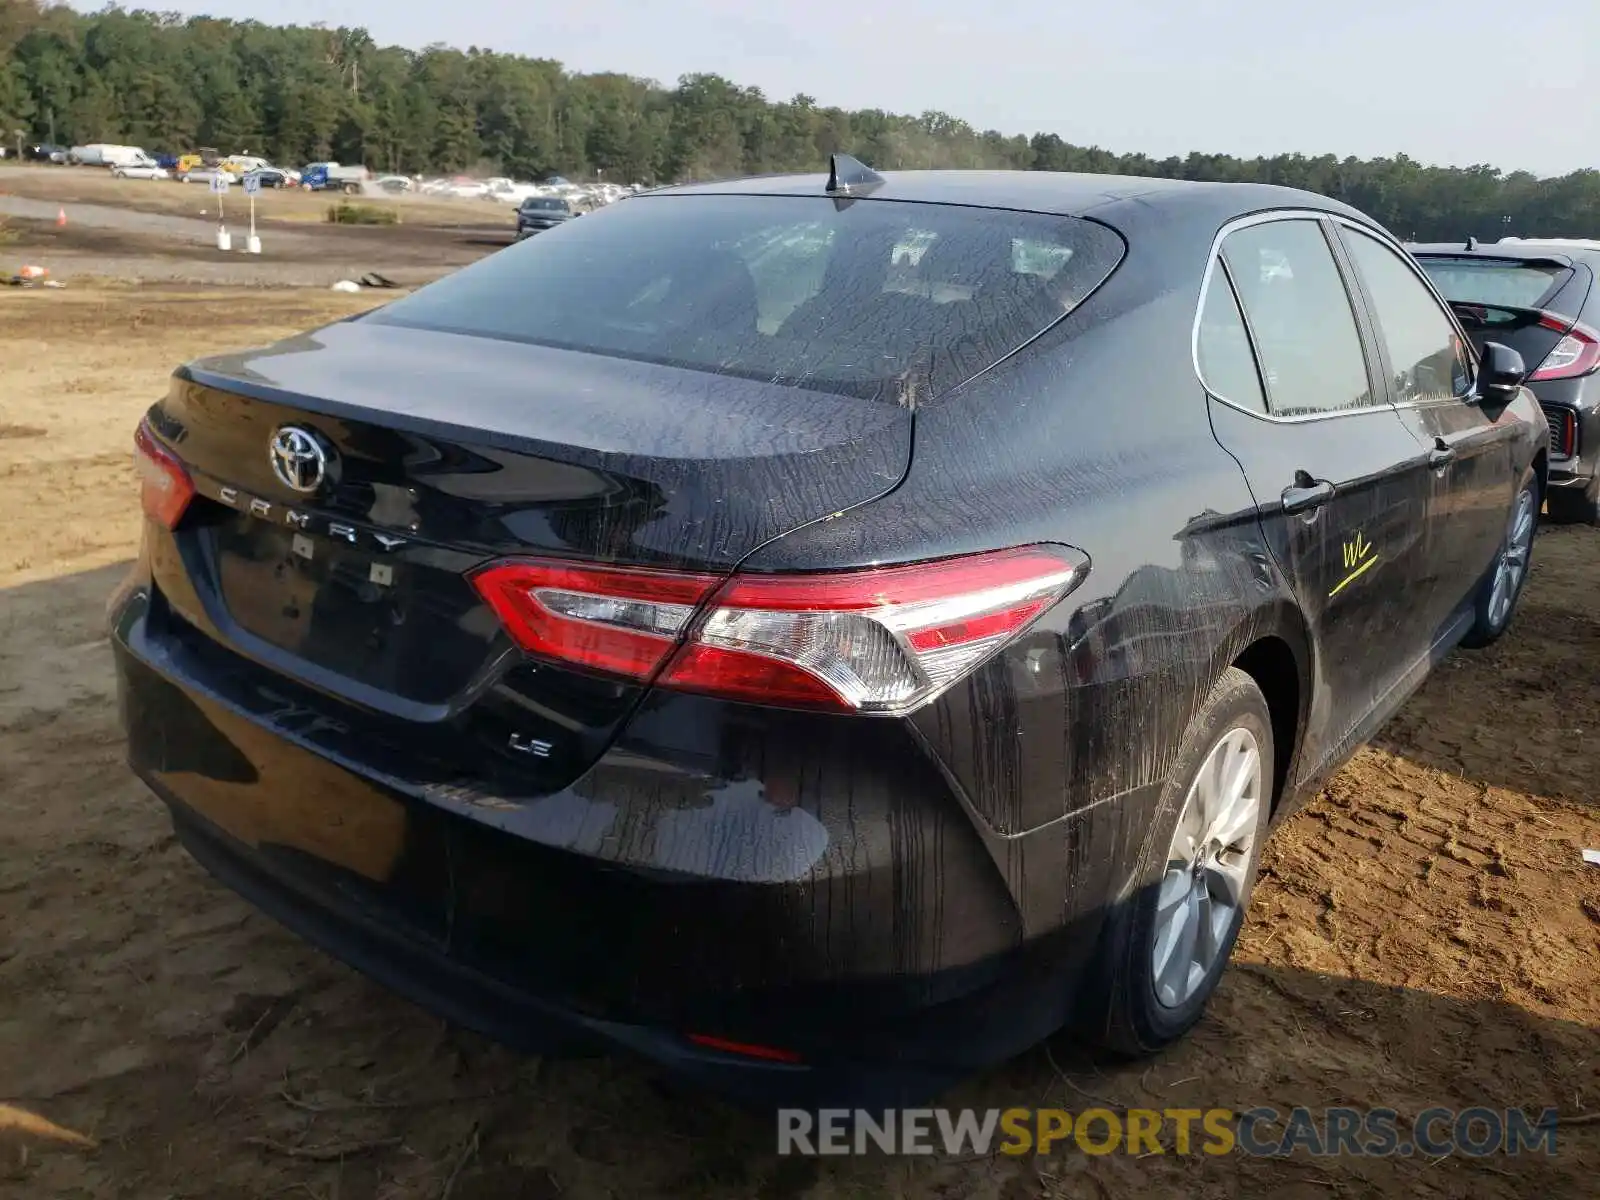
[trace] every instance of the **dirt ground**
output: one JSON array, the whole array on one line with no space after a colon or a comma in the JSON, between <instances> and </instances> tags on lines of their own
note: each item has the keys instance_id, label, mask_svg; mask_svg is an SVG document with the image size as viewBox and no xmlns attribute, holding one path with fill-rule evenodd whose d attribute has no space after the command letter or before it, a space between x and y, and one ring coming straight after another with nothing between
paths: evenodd
<instances>
[{"instance_id":1,"label":"dirt ground","mask_svg":"<svg viewBox=\"0 0 1600 1200\"><path fill-rule=\"evenodd\" d=\"M405 287L425 283L512 242L513 209L490 202L395 198L361 201L401 212L401 224L393 226L333 225L324 220L326 209L338 199L291 190L263 192L257 201L257 226L263 253L245 254L248 214L245 197L236 187L225 200L232 250L216 250L217 202L205 187L162 181L116 180L94 168L0 167L0 277L9 277L22 263L39 264L70 286L101 280L155 284L197 284L247 286L323 286L377 271Z\"/></svg>"},{"instance_id":2,"label":"dirt ground","mask_svg":"<svg viewBox=\"0 0 1600 1200\"><path fill-rule=\"evenodd\" d=\"M527 1060L441 1023L300 942L208 878L176 845L158 804L125 770L102 625L104 601L136 547L129 433L177 360L225 344L256 343L374 302L320 292L85 290L0 294L0 1127L0 1197L302 1197L353 1200L597 1197L840 1198L1384 1197L1590 1198L1600 1192L1600 868L1581 866L1580 849L1600 845L1596 781L1600 776L1600 532L1543 531L1516 630L1493 650L1452 655L1388 730L1273 840L1234 968L1195 1035L1153 1063L1095 1062L1061 1043L960 1086L945 1104L1152 1107L1383 1105L1413 1116L1430 1105L1557 1107L1564 1116L1555 1157L1269 1159L1066 1154L1046 1159L778 1159L770 1125L703 1099L670 1095L630 1060Z\"/></svg>"}]
</instances>

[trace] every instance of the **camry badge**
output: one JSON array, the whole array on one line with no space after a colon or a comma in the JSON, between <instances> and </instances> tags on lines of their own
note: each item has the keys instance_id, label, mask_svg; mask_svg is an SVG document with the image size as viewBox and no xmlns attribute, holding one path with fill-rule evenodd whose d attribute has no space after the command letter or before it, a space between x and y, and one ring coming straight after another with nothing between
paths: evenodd
<instances>
[{"instance_id":1,"label":"camry badge","mask_svg":"<svg viewBox=\"0 0 1600 1200\"><path fill-rule=\"evenodd\" d=\"M329 455L315 435L300 427L289 425L278 429L272 437L269 448L269 456L274 474L281 483L298 492L307 493L314 492L324 482L329 464Z\"/></svg>"}]
</instances>

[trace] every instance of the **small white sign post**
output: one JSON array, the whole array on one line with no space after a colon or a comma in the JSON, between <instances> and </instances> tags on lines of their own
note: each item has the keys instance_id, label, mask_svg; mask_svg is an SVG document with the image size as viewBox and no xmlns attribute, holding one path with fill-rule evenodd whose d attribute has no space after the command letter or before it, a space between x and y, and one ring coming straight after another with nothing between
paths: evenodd
<instances>
[{"instance_id":1,"label":"small white sign post","mask_svg":"<svg viewBox=\"0 0 1600 1200\"><path fill-rule=\"evenodd\" d=\"M218 168L210 181L210 191L217 196L219 221L216 239L216 246L219 251L227 251L231 249L231 236L226 229L223 204L223 198L231 185L231 175Z\"/></svg>"},{"instance_id":2,"label":"small white sign post","mask_svg":"<svg viewBox=\"0 0 1600 1200\"><path fill-rule=\"evenodd\" d=\"M256 234L255 219L255 198L261 188L261 179L257 173L245 174L243 181L244 190L249 200L249 234L247 238L246 251L252 254L261 254L260 240Z\"/></svg>"}]
</instances>

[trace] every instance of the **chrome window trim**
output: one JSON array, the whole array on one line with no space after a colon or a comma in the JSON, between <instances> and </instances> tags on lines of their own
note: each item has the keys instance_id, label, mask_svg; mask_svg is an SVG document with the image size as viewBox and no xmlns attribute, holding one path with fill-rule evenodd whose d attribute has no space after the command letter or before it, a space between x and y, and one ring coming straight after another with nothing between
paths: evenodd
<instances>
[{"instance_id":1,"label":"chrome window trim","mask_svg":"<svg viewBox=\"0 0 1600 1200\"><path fill-rule=\"evenodd\" d=\"M1308 207L1272 209L1235 218L1225 223L1213 237L1195 306L1191 332L1191 365L1196 378L1209 397L1253 418L1280 424L1296 424L1366 415L1380 411L1398 411L1436 405L1470 403L1470 397L1441 400L1409 401L1397 404L1387 400L1365 407L1287 416L1275 414L1269 410L1265 413L1232 400L1210 387L1201 370L1198 357L1198 339L1205 301L1219 258L1222 243L1232 232L1257 225L1293 220L1337 223L1373 237L1399 254L1437 301L1468 349L1476 379L1479 361L1470 339L1466 337L1448 304L1400 244L1384 231L1328 210ZM1349 296L1347 287L1347 297L1359 333L1360 321L1353 307L1357 298ZM1239 304L1245 320L1249 319L1240 299Z\"/></svg>"},{"instance_id":2,"label":"chrome window trim","mask_svg":"<svg viewBox=\"0 0 1600 1200\"><path fill-rule=\"evenodd\" d=\"M1207 383L1198 360L1198 337L1216 266L1221 263L1220 256L1215 256L1208 265L1200 295L1192 337L1192 350L1194 370L1207 394L1232 407L1259 416L1271 416L1270 400L1260 362L1260 357L1248 316L1245 312L1242 299L1238 294L1226 264L1222 264L1221 283L1240 318L1252 367L1257 376L1260 406L1247 405L1225 397Z\"/></svg>"}]
</instances>

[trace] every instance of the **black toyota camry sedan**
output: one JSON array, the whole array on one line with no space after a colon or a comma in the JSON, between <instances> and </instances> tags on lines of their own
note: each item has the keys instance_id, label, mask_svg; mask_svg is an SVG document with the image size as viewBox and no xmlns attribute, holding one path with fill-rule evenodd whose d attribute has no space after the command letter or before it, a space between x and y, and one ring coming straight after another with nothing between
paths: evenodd
<instances>
[{"instance_id":1,"label":"black toyota camry sedan","mask_svg":"<svg viewBox=\"0 0 1600 1200\"><path fill-rule=\"evenodd\" d=\"M1514 350L1471 341L1411 257L1361 213L1293 189L1035 173L876 173L842 158L830 173L659 190L560 226L374 311L265 348L184 365L136 431L145 525L142 555L110 607L132 766L169 807L181 842L218 878L302 935L436 1012L520 1047L627 1048L690 1081L759 1103L918 1098L1069 1026L1124 1052L1156 1051L1196 1022L1231 954L1268 830L1369 738L1452 646L1488 644L1507 628L1527 575L1549 437Z\"/></svg>"}]
</instances>

